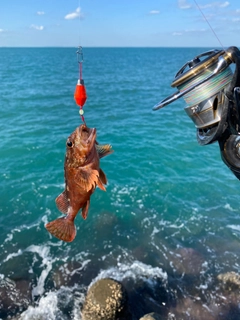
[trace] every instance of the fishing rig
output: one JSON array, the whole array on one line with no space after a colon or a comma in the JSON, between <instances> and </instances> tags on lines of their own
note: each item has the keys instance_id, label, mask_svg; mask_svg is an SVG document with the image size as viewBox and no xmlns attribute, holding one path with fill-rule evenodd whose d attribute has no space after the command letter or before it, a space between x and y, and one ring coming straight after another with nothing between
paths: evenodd
<instances>
[{"instance_id":1,"label":"fishing rig","mask_svg":"<svg viewBox=\"0 0 240 320\"><path fill-rule=\"evenodd\" d=\"M202 53L184 64L181 69L177 72L171 86L178 89L177 91L154 106L153 111L162 108L180 98L183 97L187 105L184 110L196 126L196 137L199 144L203 146L213 143L217 141L219 145L222 160L240 181L240 50L236 47L232 46L225 50L213 50Z\"/></svg>"},{"instance_id":2,"label":"fishing rig","mask_svg":"<svg viewBox=\"0 0 240 320\"><path fill-rule=\"evenodd\" d=\"M83 114L84 114L83 107L87 99L87 95L86 90L82 76L82 72L83 54L82 48L83 47L79 46L77 52L77 59L79 66L79 78L77 82L75 90L74 97L76 103L80 108L79 113L81 118L84 123L85 124L86 124L85 121Z\"/></svg>"}]
</instances>

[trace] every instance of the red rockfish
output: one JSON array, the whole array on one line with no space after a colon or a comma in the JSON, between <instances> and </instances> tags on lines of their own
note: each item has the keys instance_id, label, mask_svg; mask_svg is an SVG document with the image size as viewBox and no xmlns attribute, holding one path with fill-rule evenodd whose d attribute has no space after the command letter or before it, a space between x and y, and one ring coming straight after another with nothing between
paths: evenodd
<instances>
[{"instance_id":1,"label":"red rockfish","mask_svg":"<svg viewBox=\"0 0 240 320\"><path fill-rule=\"evenodd\" d=\"M78 127L69 137L66 144L66 154L64 167L65 175L65 189L56 199L56 204L59 210L66 215L46 224L46 229L54 236L61 240L68 242L73 241L76 235L76 229L73 221L81 208L83 220L87 218L90 201L90 197L95 190L96 186L105 191L104 185L108 184L106 176L99 166L99 159L113 152L111 149L111 145L99 145L96 141L96 129L94 128L90 129L84 124Z\"/></svg>"}]
</instances>

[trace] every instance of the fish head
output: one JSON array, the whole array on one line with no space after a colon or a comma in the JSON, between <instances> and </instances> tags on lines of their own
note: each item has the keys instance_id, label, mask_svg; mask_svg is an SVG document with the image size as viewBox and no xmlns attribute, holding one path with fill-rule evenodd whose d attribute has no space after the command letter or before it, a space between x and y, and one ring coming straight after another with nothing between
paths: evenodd
<instances>
[{"instance_id":1,"label":"fish head","mask_svg":"<svg viewBox=\"0 0 240 320\"><path fill-rule=\"evenodd\" d=\"M94 128L88 128L85 124L81 124L68 138L66 144L66 156L68 164L72 167L76 167L80 165L83 165L89 162L92 154L94 154L94 150L96 152L95 146L96 136L96 129Z\"/></svg>"}]
</instances>

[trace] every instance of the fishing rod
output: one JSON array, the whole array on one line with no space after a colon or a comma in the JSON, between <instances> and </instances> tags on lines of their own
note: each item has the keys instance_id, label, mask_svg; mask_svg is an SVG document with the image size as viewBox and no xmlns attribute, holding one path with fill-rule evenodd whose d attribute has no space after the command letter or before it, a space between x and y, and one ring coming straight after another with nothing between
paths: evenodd
<instances>
[{"instance_id":1,"label":"fishing rod","mask_svg":"<svg viewBox=\"0 0 240 320\"><path fill-rule=\"evenodd\" d=\"M232 46L225 50L213 29L195 0L195 3L210 27L222 48L221 50L215 49L203 53L186 62L179 70L176 74L171 84L172 88L177 88L177 91L161 101L154 106L152 110L158 110L172 103L182 97L185 101L187 105L184 109L187 114L195 125L197 142L201 145L207 145L218 141L222 160L240 181L240 52L237 47Z\"/></svg>"}]
</instances>

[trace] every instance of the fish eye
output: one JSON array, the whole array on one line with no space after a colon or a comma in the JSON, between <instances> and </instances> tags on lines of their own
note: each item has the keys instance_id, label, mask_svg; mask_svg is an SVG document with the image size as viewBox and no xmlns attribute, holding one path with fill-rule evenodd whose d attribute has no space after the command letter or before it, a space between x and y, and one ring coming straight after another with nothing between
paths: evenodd
<instances>
[{"instance_id":1,"label":"fish eye","mask_svg":"<svg viewBox=\"0 0 240 320\"><path fill-rule=\"evenodd\" d=\"M70 147L74 146L73 145L72 141L68 140L67 142L67 146Z\"/></svg>"}]
</instances>

